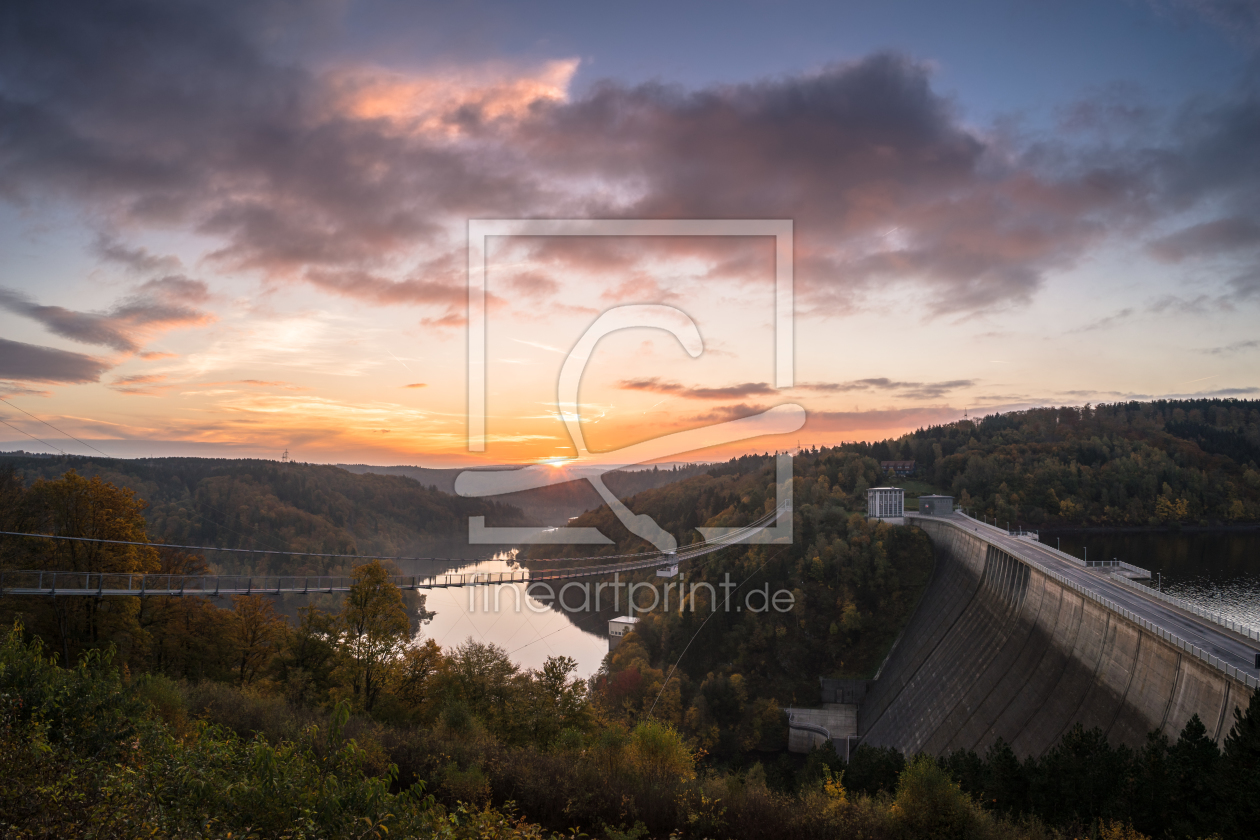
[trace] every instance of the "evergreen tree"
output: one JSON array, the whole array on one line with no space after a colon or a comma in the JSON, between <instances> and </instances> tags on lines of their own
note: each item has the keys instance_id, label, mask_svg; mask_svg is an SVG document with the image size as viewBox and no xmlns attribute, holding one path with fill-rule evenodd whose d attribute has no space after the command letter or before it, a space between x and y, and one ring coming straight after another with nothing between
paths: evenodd
<instances>
[{"instance_id":1,"label":"evergreen tree","mask_svg":"<svg viewBox=\"0 0 1260 840\"><path fill-rule=\"evenodd\" d=\"M1218 786L1218 774L1221 756L1218 746L1207 734L1205 727L1197 714L1192 716L1169 751L1168 761L1171 786L1169 801L1169 828L1175 836L1202 836L1216 829L1221 805Z\"/></svg>"},{"instance_id":2,"label":"evergreen tree","mask_svg":"<svg viewBox=\"0 0 1260 840\"><path fill-rule=\"evenodd\" d=\"M1252 693L1246 712L1234 709L1235 723L1224 742L1221 786L1226 802L1224 813L1235 837L1260 837L1260 688Z\"/></svg>"}]
</instances>

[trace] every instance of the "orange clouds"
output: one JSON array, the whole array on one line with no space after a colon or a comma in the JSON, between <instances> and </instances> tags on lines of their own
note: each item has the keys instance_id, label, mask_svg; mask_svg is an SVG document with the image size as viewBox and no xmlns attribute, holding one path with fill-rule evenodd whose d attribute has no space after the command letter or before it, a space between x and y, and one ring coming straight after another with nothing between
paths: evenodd
<instances>
[{"instance_id":1,"label":"orange clouds","mask_svg":"<svg viewBox=\"0 0 1260 840\"><path fill-rule=\"evenodd\" d=\"M579 64L577 58L546 62L533 70L520 70L498 65L459 69L427 75L408 75L375 68L360 68L335 71L326 79L337 108L355 119L388 121L400 130L455 138L465 133L470 125L523 120L539 103L562 102L568 100L568 88Z\"/></svg>"}]
</instances>

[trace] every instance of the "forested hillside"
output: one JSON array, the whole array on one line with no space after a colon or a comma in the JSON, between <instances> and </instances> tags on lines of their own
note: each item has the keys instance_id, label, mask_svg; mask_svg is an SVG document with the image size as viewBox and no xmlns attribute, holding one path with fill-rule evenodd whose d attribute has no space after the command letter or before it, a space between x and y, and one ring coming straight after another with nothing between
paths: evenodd
<instances>
[{"instance_id":1,"label":"forested hillside","mask_svg":"<svg viewBox=\"0 0 1260 840\"><path fill-rule=\"evenodd\" d=\"M645 613L638 628L610 657L594 684L597 702L614 717L632 721L655 705L654 716L670 721L722 758L733 759L744 751L778 743L783 738L777 707L790 704L813 705L819 701L819 677L872 677L925 588L932 566L931 546L920 531L867 522L863 491L880 480L879 464L869 457L836 450L801 451L794 459L793 541L790 545L734 546L685 565L683 581L698 588L694 610ZM774 457L748 456L711 468L708 474L635 495L627 503L637 513L650 515L684 544L700 540L696 526L745 525L775 507ZM618 542L601 550L607 554L650 547L628 533L606 507L578 518L576 525L595 526ZM791 592L794 605L786 612L744 609L747 593L751 590ZM743 583L726 611L721 587L727 576L732 583ZM553 547L535 549L535 556L554 555ZM589 553L590 547L570 547L571 555ZM713 586L719 609L713 612L714 599L705 584ZM634 579L660 582L649 573ZM697 641L681 656L694 635Z\"/></svg>"},{"instance_id":2,"label":"forested hillside","mask_svg":"<svg viewBox=\"0 0 1260 840\"><path fill-rule=\"evenodd\" d=\"M1260 401L1208 399L1035 409L923 429L898 439L844 448L878 459L915 459L921 477L979 515L1034 526L1139 526L1260 522Z\"/></svg>"},{"instance_id":3,"label":"forested hillside","mask_svg":"<svg viewBox=\"0 0 1260 840\"><path fill-rule=\"evenodd\" d=\"M564 525L569 518L599 507L604 503L588 481L576 481L496 496L496 501L519 508L531 523L543 525ZM707 472L710 468L708 464L676 465L630 470L614 470L602 475L603 482L610 491L622 498ZM410 466L379 466L338 464L349 472L406 476L441 491L453 494L456 478L464 469L439 469Z\"/></svg>"},{"instance_id":4,"label":"forested hillside","mask_svg":"<svg viewBox=\"0 0 1260 840\"><path fill-rule=\"evenodd\" d=\"M423 600L394 586L379 562L358 566L352 591L340 603L313 604L288 623L266 596L207 598L0 598L0 620L11 628L0 644L0 820L6 836L370 837L539 838L550 830L618 840L673 836L761 840L817 837L1138 838L1184 836L1254 837L1260 733L1260 693L1218 750L1194 719L1182 733L1153 733L1141 752L1109 746L1099 730L1072 730L1047 755L1021 763L1000 743L983 756L958 752L938 760L861 747L847 764L827 748L796 762L784 753L783 704L817 702L817 675L869 675L903 623L932 567L922 532L865 521L861 490L882 478L876 460L853 451L819 450L795 457L793 544L729 548L689 565L686 582L737 581L736 604L750 589L789 589L796 604L787 612L709 612L714 600L701 589L695 613L650 613L590 682L574 678L574 661L554 655L539 670L520 669L504 649L472 640L446 650L415 632L429 616ZM34 530L145 542L145 502L127 489L69 472L28 485L13 473L0 483L0 515ZM773 458L751 455L630 500L689 542L695 525L745 523L774 505ZM195 571L201 558L156 545L59 543L22 538L4 548L0 563L100 571ZM604 509L582 518L634 545Z\"/></svg>"},{"instance_id":5,"label":"forested hillside","mask_svg":"<svg viewBox=\"0 0 1260 840\"><path fill-rule=\"evenodd\" d=\"M303 552L402 555L431 552L435 540L466 542L468 516L486 516L488 525L524 524L519 509L491 500L468 499L446 494L402 476L356 475L332 466L267 461L190 458L127 460L66 456L52 457L0 454L0 471L14 470L27 485L38 479L57 479L69 470L130 489L147 502L143 514L150 537L168 543ZM208 558L226 572L246 561L253 572L320 573L344 565L336 561L260 556L234 560L232 555L221 554Z\"/></svg>"}]
</instances>

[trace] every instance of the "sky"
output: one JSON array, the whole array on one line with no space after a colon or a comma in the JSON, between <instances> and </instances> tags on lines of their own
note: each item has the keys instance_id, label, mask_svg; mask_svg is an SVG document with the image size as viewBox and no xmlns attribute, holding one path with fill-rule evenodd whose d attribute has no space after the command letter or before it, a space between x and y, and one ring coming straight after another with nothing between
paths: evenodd
<instances>
[{"instance_id":1,"label":"sky","mask_svg":"<svg viewBox=\"0 0 1260 840\"><path fill-rule=\"evenodd\" d=\"M688 429L690 449L661 460L701 460L898 435L921 426L1004 410L1179 396L1260 397L1260 3L1243 0L555 3L12 1L0 8L0 419L0 449L134 457L192 455L445 466L566 461L577 453L564 419L579 421L587 450L615 463L618 450ZM791 221L791 385L776 373L776 239L766 236L496 236L485 240L485 447L470 446L468 269L470 220L772 220ZM560 370L588 329L613 308L632 305L667 307L701 339L692 349L658 325L620 329L583 352L577 400L559 393ZM804 408L803 428L714 446L722 424L788 404Z\"/></svg>"}]
</instances>

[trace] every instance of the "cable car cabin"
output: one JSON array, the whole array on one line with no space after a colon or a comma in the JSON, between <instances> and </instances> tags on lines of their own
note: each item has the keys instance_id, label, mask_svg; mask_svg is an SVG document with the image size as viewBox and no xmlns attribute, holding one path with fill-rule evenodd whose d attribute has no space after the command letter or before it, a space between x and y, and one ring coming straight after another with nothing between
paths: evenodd
<instances>
[{"instance_id":1,"label":"cable car cabin","mask_svg":"<svg viewBox=\"0 0 1260 840\"><path fill-rule=\"evenodd\" d=\"M656 571L656 577L671 578L677 576L679 572L679 564L676 562L671 565L659 568Z\"/></svg>"}]
</instances>

